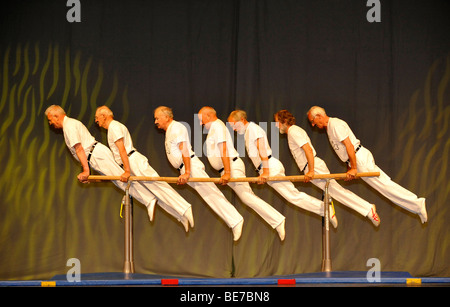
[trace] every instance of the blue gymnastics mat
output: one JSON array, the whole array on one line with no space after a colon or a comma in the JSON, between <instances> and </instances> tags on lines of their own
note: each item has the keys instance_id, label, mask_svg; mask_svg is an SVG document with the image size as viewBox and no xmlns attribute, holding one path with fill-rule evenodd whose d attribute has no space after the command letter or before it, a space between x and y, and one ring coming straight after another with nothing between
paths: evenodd
<instances>
[{"instance_id":1,"label":"blue gymnastics mat","mask_svg":"<svg viewBox=\"0 0 450 307\"><path fill-rule=\"evenodd\" d=\"M43 287L68 286L77 286L81 287L92 286L284 286L307 285L321 285L346 284L385 285L395 284L400 285L420 285L425 284L450 285L450 278L444 277L413 277L407 272L381 272L379 282L370 282L367 278L367 272L363 271L337 271L335 272L323 272L289 275L265 277L261 278L192 278L146 274L102 273L95 273L81 274L81 278L80 282L71 282L67 281L66 275L57 275L49 280L11 281L0 281L0 287L26 286Z\"/></svg>"}]
</instances>

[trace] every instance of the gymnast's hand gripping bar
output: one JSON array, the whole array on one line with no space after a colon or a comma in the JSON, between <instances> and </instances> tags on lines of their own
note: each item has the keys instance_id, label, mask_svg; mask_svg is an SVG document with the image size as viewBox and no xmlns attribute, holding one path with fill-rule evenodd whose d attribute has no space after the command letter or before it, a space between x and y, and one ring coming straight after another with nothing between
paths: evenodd
<instances>
[{"instance_id":1,"label":"gymnast's hand gripping bar","mask_svg":"<svg viewBox=\"0 0 450 307\"><path fill-rule=\"evenodd\" d=\"M130 176L128 181L164 181L170 183L177 183L179 177L157 177L135 176ZM296 176L284 176L268 177L268 181L291 181L293 182L304 181L305 176L301 175ZM346 173L337 173L333 174L315 174L311 180L318 179L334 179L338 180L346 178ZM110 176L92 175L88 177L88 181L93 182L113 180L120 180L121 176ZM219 183L220 178L199 178L191 177L187 182L210 182ZM258 182L258 177L243 177L241 178L230 178L229 182ZM363 173L357 173L355 178L366 177L376 177L381 174L378 172L365 172Z\"/></svg>"}]
</instances>

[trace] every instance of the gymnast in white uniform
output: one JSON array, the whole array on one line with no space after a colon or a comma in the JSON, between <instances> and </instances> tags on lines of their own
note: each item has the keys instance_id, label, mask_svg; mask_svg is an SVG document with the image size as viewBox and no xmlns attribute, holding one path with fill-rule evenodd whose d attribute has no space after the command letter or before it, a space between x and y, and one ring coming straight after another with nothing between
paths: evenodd
<instances>
[{"instance_id":1,"label":"gymnast in white uniform","mask_svg":"<svg viewBox=\"0 0 450 307\"><path fill-rule=\"evenodd\" d=\"M361 145L360 140L356 138L354 134L346 122L337 118L328 117L324 109L313 105L307 113L308 119L312 126L316 126L320 129L326 129L330 143L333 148L340 159L348 164L347 179L345 180L350 180L354 179L357 172L380 172L380 177L362 177L362 179L379 192L397 205L411 212L419 215L422 223L427 222L427 215L425 203L425 198L419 198L413 193L396 183L376 165L372 154L369 150Z\"/></svg>"},{"instance_id":2,"label":"gymnast in white uniform","mask_svg":"<svg viewBox=\"0 0 450 307\"><path fill-rule=\"evenodd\" d=\"M126 126L114 119L113 112L106 106L102 106L97 108L95 116L95 122L101 127L107 129L107 137L109 146L118 165L123 167L122 181L126 182L129 176L159 177L159 175L150 165L147 158L134 148L131 136ZM187 233L189 229L189 225L193 227L194 223L191 205L172 188L167 182L161 181L139 181L135 188L139 190L146 189L156 196L158 200L158 205L182 223ZM154 207L148 207L148 213L151 220L153 220Z\"/></svg>"}]
</instances>

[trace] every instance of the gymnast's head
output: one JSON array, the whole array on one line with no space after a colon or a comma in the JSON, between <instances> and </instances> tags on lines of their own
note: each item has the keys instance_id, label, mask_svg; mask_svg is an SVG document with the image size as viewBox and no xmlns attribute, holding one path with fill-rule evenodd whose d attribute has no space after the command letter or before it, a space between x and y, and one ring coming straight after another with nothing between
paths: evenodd
<instances>
[{"instance_id":1,"label":"gymnast's head","mask_svg":"<svg viewBox=\"0 0 450 307\"><path fill-rule=\"evenodd\" d=\"M328 123L329 118L326 113L324 109L318 106L313 106L308 110L307 115L308 119L313 127L316 126L320 129L326 128Z\"/></svg>"},{"instance_id":2,"label":"gymnast's head","mask_svg":"<svg viewBox=\"0 0 450 307\"><path fill-rule=\"evenodd\" d=\"M173 120L173 112L171 108L164 106L159 106L154 110L154 114L155 124L158 128L166 131L170 124Z\"/></svg>"},{"instance_id":3,"label":"gymnast's head","mask_svg":"<svg viewBox=\"0 0 450 307\"><path fill-rule=\"evenodd\" d=\"M295 125L296 121L295 116L294 118L293 114L286 110L281 110L274 114L274 118L276 123L276 127L278 128L280 133L283 134L287 133L288 130L290 126Z\"/></svg>"},{"instance_id":4,"label":"gymnast's head","mask_svg":"<svg viewBox=\"0 0 450 307\"><path fill-rule=\"evenodd\" d=\"M61 129L63 128L63 124L64 118L66 115L66 113L63 108L57 105L50 105L45 111L45 115L48 119L49 125L57 129Z\"/></svg>"},{"instance_id":5,"label":"gymnast's head","mask_svg":"<svg viewBox=\"0 0 450 307\"><path fill-rule=\"evenodd\" d=\"M248 125L247 117L247 113L243 110L238 109L231 112L227 120L230 125L233 129L235 131L239 134L241 135L245 134L246 128L247 123Z\"/></svg>"},{"instance_id":6,"label":"gymnast's head","mask_svg":"<svg viewBox=\"0 0 450 307\"><path fill-rule=\"evenodd\" d=\"M197 116L198 116L199 121L200 125L206 127L204 128L209 129L211 125L211 123L217 120L217 114L215 109L209 106L203 106L199 111Z\"/></svg>"},{"instance_id":7,"label":"gymnast's head","mask_svg":"<svg viewBox=\"0 0 450 307\"><path fill-rule=\"evenodd\" d=\"M109 125L114 118L113 112L106 106L101 106L96 109L95 117L95 121L97 125L103 128L108 129Z\"/></svg>"}]
</instances>

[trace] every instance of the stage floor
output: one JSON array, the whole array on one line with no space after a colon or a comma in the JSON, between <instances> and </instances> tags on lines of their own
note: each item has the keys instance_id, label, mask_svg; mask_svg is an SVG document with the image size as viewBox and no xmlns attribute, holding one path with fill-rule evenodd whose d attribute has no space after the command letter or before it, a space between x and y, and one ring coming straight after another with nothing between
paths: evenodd
<instances>
[{"instance_id":1,"label":"stage floor","mask_svg":"<svg viewBox=\"0 0 450 307\"><path fill-rule=\"evenodd\" d=\"M260 278L190 278L144 274L104 273L95 273L81 274L81 280L78 282L71 282L67 281L66 275L57 275L49 280L11 281L0 281L0 287L12 287L16 286L23 287L29 286L34 287L43 287L76 286L81 287L104 286L108 287L115 286L142 286L165 287L171 286L188 287L201 286L199 287L218 286L241 287L250 286L254 287L289 286L293 287L312 286L387 286L450 286L450 277L413 277L407 272L381 272L379 281L371 281L367 277L367 272L363 271L338 271L336 272L324 272L279 276L275 276Z\"/></svg>"}]
</instances>

